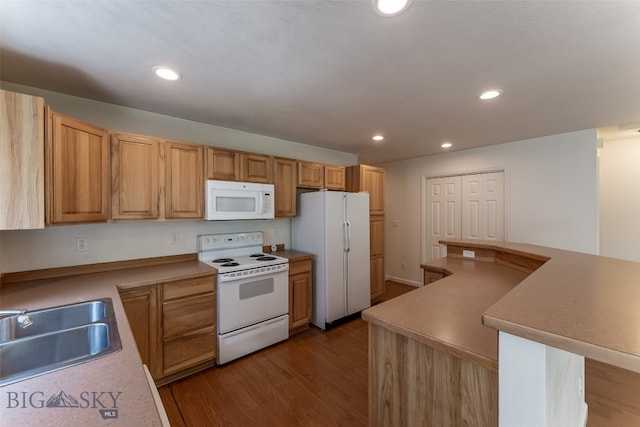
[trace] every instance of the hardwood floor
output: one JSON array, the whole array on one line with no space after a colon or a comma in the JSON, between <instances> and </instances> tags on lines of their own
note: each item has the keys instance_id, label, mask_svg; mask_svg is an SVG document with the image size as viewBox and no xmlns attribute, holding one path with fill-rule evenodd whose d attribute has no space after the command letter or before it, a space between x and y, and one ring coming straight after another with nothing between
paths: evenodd
<instances>
[{"instance_id":1,"label":"hardwood floor","mask_svg":"<svg viewBox=\"0 0 640 427\"><path fill-rule=\"evenodd\" d=\"M357 319L325 332L313 327L292 337L287 341L219 367L211 368L158 389L172 426L177 427L244 426L368 426L368 327L365 321ZM589 406L589 416L587 427L640 427L640 375L588 360L586 364L586 399ZM384 301L414 289L410 286L387 281Z\"/></svg>"},{"instance_id":2,"label":"hardwood floor","mask_svg":"<svg viewBox=\"0 0 640 427\"><path fill-rule=\"evenodd\" d=\"M171 423L176 426L262 426L364 426L368 425L367 362L367 325L363 320L357 319L325 332L315 328L300 333L282 343L219 367L212 368L161 388L161 396L166 405Z\"/></svg>"}]
</instances>

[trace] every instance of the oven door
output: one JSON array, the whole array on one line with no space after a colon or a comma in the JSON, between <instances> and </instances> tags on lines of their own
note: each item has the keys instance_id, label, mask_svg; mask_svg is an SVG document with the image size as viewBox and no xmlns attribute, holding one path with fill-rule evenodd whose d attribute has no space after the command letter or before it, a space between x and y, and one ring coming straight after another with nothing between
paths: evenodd
<instances>
[{"instance_id":1,"label":"oven door","mask_svg":"<svg viewBox=\"0 0 640 427\"><path fill-rule=\"evenodd\" d=\"M283 271L254 277L230 281L218 282L217 287L217 320L218 334L224 334L254 324L283 315L288 313L288 271Z\"/></svg>"}]
</instances>

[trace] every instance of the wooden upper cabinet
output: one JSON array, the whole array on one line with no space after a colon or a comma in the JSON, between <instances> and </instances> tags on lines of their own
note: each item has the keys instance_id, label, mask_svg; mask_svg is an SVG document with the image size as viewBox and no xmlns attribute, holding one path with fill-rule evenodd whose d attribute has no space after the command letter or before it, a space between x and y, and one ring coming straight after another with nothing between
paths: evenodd
<instances>
[{"instance_id":1,"label":"wooden upper cabinet","mask_svg":"<svg viewBox=\"0 0 640 427\"><path fill-rule=\"evenodd\" d=\"M43 228L45 223L44 202L45 198L44 185L45 106L43 98L0 90L0 230Z\"/></svg>"},{"instance_id":2,"label":"wooden upper cabinet","mask_svg":"<svg viewBox=\"0 0 640 427\"><path fill-rule=\"evenodd\" d=\"M107 130L52 111L48 118L49 125L46 148L47 183L49 222L53 224L67 223L108 221L109 215L109 185L110 179L109 142Z\"/></svg>"},{"instance_id":3,"label":"wooden upper cabinet","mask_svg":"<svg viewBox=\"0 0 640 427\"><path fill-rule=\"evenodd\" d=\"M240 170L240 152L232 150L223 149L212 147L207 147L206 162L206 173L207 179L234 181L238 181L241 179Z\"/></svg>"},{"instance_id":4,"label":"wooden upper cabinet","mask_svg":"<svg viewBox=\"0 0 640 427\"><path fill-rule=\"evenodd\" d=\"M112 200L112 219L158 219L159 215L160 178L159 174L160 166L160 140L144 136L121 133L112 133L111 138L111 151L112 173L111 178Z\"/></svg>"},{"instance_id":5,"label":"wooden upper cabinet","mask_svg":"<svg viewBox=\"0 0 640 427\"><path fill-rule=\"evenodd\" d=\"M273 183L272 170L272 156L250 153L240 153L241 161L241 181L264 183Z\"/></svg>"},{"instance_id":6,"label":"wooden upper cabinet","mask_svg":"<svg viewBox=\"0 0 640 427\"><path fill-rule=\"evenodd\" d=\"M319 163L315 163L302 161L298 161L298 186L306 188L323 188L324 184L324 165Z\"/></svg>"},{"instance_id":7,"label":"wooden upper cabinet","mask_svg":"<svg viewBox=\"0 0 640 427\"><path fill-rule=\"evenodd\" d=\"M324 188L335 190L340 190L344 191L346 187L345 167L336 166L324 165Z\"/></svg>"},{"instance_id":8,"label":"wooden upper cabinet","mask_svg":"<svg viewBox=\"0 0 640 427\"><path fill-rule=\"evenodd\" d=\"M291 217L296 216L296 177L297 173L296 164L296 160L292 159L278 158L274 158L273 163L275 191L275 217Z\"/></svg>"},{"instance_id":9,"label":"wooden upper cabinet","mask_svg":"<svg viewBox=\"0 0 640 427\"><path fill-rule=\"evenodd\" d=\"M203 146L171 141L166 141L165 148L165 218L170 219L188 218L199 219L203 217L204 195Z\"/></svg>"},{"instance_id":10,"label":"wooden upper cabinet","mask_svg":"<svg viewBox=\"0 0 640 427\"><path fill-rule=\"evenodd\" d=\"M370 203L370 215L380 215L384 214L384 169L377 167L365 165L355 165L347 168L347 190L353 192L365 191L369 193Z\"/></svg>"}]
</instances>

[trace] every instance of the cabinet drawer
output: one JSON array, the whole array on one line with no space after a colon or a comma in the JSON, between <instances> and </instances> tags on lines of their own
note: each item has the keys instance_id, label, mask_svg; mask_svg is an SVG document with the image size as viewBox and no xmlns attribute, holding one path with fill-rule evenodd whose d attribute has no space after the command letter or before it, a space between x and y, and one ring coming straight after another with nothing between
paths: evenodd
<instances>
[{"instance_id":1,"label":"cabinet drawer","mask_svg":"<svg viewBox=\"0 0 640 427\"><path fill-rule=\"evenodd\" d=\"M292 263L290 263L289 270L289 276L291 276L302 273L306 272L310 272L312 268L312 260L305 260L301 261L297 261Z\"/></svg>"},{"instance_id":2,"label":"cabinet drawer","mask_svg":"<svg viewBox=\"0 0 640 427\"><path fill-rule=\"evenodd\" d=\"M163 300L165 301L177 298L205 293L215 292L215 276L207 276L199 278L187 280L183 280L165 284L163 292Z\"/></svg>"},{"instance_id":3,"label":"cabinet drawer","mask_svg":"<svg viewBox=\"0 0 640 427\"><path fill-rule=\"evenodd\" d=\"M216 331L214 326L195 331L177 338L164 341L164 374L167 375L208 360L212 360L216 355Z\"/></svg>"},{"instance_id":4,"label":"cabinet drawer","mask_svg":"<svg viewBox=\"0 0 640 427\"><path fill-rule=\"evenodd\" d=\"M215 296L212 292L207 294L199 295L180 299L163 303L163 337L168 338L186 332L214 325L216 317Z\"/></svg>"}]
</instances>

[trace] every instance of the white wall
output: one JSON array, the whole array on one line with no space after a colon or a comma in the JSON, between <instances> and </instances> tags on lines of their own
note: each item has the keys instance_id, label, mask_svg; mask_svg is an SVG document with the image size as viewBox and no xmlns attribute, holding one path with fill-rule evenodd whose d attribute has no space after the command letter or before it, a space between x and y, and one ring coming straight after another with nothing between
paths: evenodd
<instances>
[{"instance_id":1,"label":"white wall","mask_svg":"<svg viewBox=\"0 0 640 427\"><path fill-rule=\"evenodd\" d=\"M496 170L505 170L506 241L535 244L589 253L597 253L598 217L597 144L596 129L587 130L502 144L481 148L383 164L385 171L385 269L388 277L417 285L421 283L421 206L422 202L421 183L423 178ZM406 270L401 267L404 262Z\"/></svg>"},{"instance_id":2,"label":"white wall","mask_svg":"<svg viewBox=\"0 0 640 427\"><path fill-rule=\"evenodd\" d=\"M604 141L603 147L599 150L600 172L600 254L623 259L640 262L640 136L636 137L618 140Z\"/></svg>"},{"instance_id":3,"label":"white wall","mask_svg":"<svg viewBox=\"0 0 640 427\"><path fill-rule=\"evenodd\" d=\"M289 249L291 243L289 218L263 221L142 221L51 227L41 230L0 231L0 273L161 256L196 252L197 235L204 234L249 231L264 231L265 244L282 243ZM357 165L357 156L350 154L176 118L19 85L0 81L0 88L44 97L53 110L112 130L130 132L184 141L337 165ZM76 252L75 239L79 237L87 237L89 249L85 252ZM178 233L178 242L172 246L170 238L172 233Z\"/></svg>"}]
</instances>

